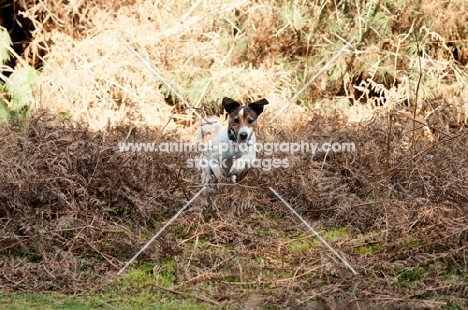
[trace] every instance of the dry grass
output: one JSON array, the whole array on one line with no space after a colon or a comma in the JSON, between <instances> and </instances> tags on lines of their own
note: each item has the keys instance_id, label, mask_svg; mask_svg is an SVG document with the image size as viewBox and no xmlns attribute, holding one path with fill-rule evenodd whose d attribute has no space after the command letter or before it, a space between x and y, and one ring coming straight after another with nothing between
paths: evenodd
<instances>
[{"instance_id":1,"label":"dry grass","mask_svg":"<svg viewBox=\"0 0 468 310\"><path fill-rule=\"evenodd\" d=\"M126 39L203 114L220 114L216 101L225 96L246 100L267 97L271 103L261 118L257 136L264 142L330 141L355 142L356 153L305 154L274 154L289 160L291 167L265 171L253 168L237 185L225 184L217 189L211 206L198 198L137 261L155 263L153 274L156 279L168 261L176 265L171 283L164 288L176 293L203 296L214 305L254 307L268 305L278 308L416 308L467 307L468 184L467 179L468 117L466 59L466 2L422 0L416 5L406 1L181 1L174 3L162 1L86 1L57 4L47 0L28 6L27 13L36 28L33 41L25 50L24 58L31 63L44 52L40 93L35 94L31 109L36 111L28 122L13 122L0 130L0 260L0 288L3 292L48 290L82 294L120 283L115 274L178 209L201 188L199 172L186 166L186 159L197 154L171 153L119 153L117 141L190 141L200 123L158 79L143 70L141 64L123 47L117 35ZM307 232L267 188L272 186L332 244L360 274L355 277ZM272 124L267 123L288 99L352 36L358 37L350 54L340 59ZM156 291L154 286L142 286L137 292ZM454 14L441 13L442 6Z\"/></svg>"},{"instance_id":2,"label":"dry grass","mask_svg":"<svg viewBox=\"0 0 468 310\"><path fill-rule=\"evenodd\" d=\"M77 38L67 32L53 30L47 33L47 40L53 42L54 47L47 55L42 76L43 85L39 107L70 113L73 119L84 120L94 128L104 128L109 120L114 124L127 123L162 126L168 121L171 112L175 112L171 126L193 124L191 119L170 100L166 100L164 93L167 88L156 78L144 71L142 66L135 57L129 54L117 37L118 34L127 40L146 58L150 59L155 68L174 84L195 107L200 107L202 103L213 101L225 95L238 98L247 97L254 98L269 94L275 104L279 104L280 98L289 98L295 89L289 87L276 90L282 85L277 82L290 80L291 71L274 68L277 73L268 74L269 69L264 65L254 68L242 63L235 63L235 52L228 47L234 47L237 39L226 32L226 22L221 18L231 16L233 8L245 6L245 0L212 6L208 4L196 6L182 24L178 21L182 16L173 16L182 10L177 5L145 2L122 8L115 17L104 14L104 10L91 10L94 25Z\"/></svg>"},{"instance_id":3,"label":"dry grass","mask_svg":"<svg viewBox=\"0 0 468 310\"><path fill-rule=\"evenodd\" d=\"M418 99L449 99L466 97L466 38L463 31L466 6L463 1L443 4L452 14L441 13L439 2L423 1L418 5L404 2L374 4L343 1L337 6L328 1L315 1L311 3L272 1L184 2L175 3L140 1L121 2L117 5L111 3L86 1L56 6L45 0L43 5L31 6L26 15L31 17L36 27L32 44L25 50L28 59L45 49L41 92L35 96L35 108L43 108L69 114L74 120L85 121L94 129L102 129L109 123L116 125L127 123L162 127L171 119L169 127L180 131L197 122L184 109L179 100L156 78L144 70L141 64L125 50L117 35L125 38L172 83L196 109L217 101L224 96L253 99L267 96L272 104L269 111L276 112L341 46L354 35L357 39L351 54L340 58L334 67L323 74L297 101L309 109L331 107L340 109L361 103L372 106L385 105L387 109L402 109L412 104L419 75L423 75ZM456 110L467 111L466 101L456 101ZM300 112L293 104L288 110L289 117L296 117ZM32 17L44 12L45 19L39 21ZM418 13L426 18L408 19Z\"/></svg>"},{"instance_id":4,"label":"dry grass","mask_svg":"<svg viewBox=\"0 0 468 310\"><path fill-rule=\"evenodd\" d=\"M468 197L466 158L468 137L466 129L449 130L433 127L434 132L445 131L430 142L427 138L417 142L413 151L405 139L412 131L410 118L392 116L387 124L380 116L371 122L343 127L344 117L322 115L292 132L263 127L258 131L264 141L295 141L302 139L312 141L352 141L356 143L356 153L317 154L312 162L310 154L282 155L288 157L292 167L268 172L257 169L251 171L236 185L220 186L213 198L213 205L209 206L200 198L137 261L154 261L175 260L177 269L171 289L205 296L225 306L247 302L255 290L261 304L293 307L319 300L329 307L390 303L395 306L411 303L417 307L435 308L448 301L462 306L466 290L466 255L468 236L466 228ZM0 247L2 255L2 290L56 290L66 292L83 292L113 282L117 271L138 251L152 233L174 214L200 188L199 173L186 167L185 160L194 154L166 153L120 153L115 143L127 135L127 128L115 128L104 135L88 131L85 127L42 114L32 119L26 130L19 133L15 127L2 131L1 169L9 172L2 176L0 200L2 224ZM341 252L360 274L355 277L308 233L279 201L266 189L272 186ZM141 129L131 139L161 142L179 138ZM414 279L409 276L420 269L424 276Z\"/></svg>"}]
</instances>

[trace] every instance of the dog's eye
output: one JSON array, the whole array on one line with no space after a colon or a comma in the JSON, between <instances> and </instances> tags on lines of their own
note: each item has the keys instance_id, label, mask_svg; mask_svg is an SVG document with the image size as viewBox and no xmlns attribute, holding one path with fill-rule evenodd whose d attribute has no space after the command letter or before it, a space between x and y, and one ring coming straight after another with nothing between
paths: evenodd
<instances>
[{"instance_id":1,"label":"dog's eye","mask_svg":"<svg viewBox=\"0 0 468 310\"><path fill-rule=\"evenodd\" d=\"M251 124L255 121L253 119L249 119L248 122L250 124Z\"/></svg>"},{"instance_id":2,"label":"dog's eye","mask_svg":"<svg viewBox=\"0 0 468 310\"><path fill-rule=\"evenodd\" d=\"M239 119L235 118L234 117L234 121L233 119L234 123L239 123Z\"/></svg>"}]
</instances>

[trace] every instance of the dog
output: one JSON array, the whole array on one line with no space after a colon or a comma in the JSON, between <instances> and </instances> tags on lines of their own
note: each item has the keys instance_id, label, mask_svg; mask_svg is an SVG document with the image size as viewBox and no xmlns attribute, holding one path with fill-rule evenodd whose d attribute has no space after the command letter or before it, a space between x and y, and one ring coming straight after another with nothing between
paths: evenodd
<instances>
[{"instance_id":1,"label":"dog","mask_svg":"<svg viewBox=\"0 0 468 310\"><path fill-rule=\"evenodd\" d=\"M208 144L211 148L204 154L205 163L202 174L202 181L206 186L206 194L208 198L211 191L210 185L215 177L223 176L227 177L235 184L237 176L249 166L252 161L256 159L256 153L255 148L256 138L254 130L257 124L257 119L263 111L265 105L270 104L265 98L251 103L245 106L230 98L224 97L221 104L228 115L228 125L222 128L220 118L210 118L206 124L202 125L199 131L198 136L200 139L204 132L211 128L215 129L214 135L212 139Z\"/></svg>"}]
</instances>

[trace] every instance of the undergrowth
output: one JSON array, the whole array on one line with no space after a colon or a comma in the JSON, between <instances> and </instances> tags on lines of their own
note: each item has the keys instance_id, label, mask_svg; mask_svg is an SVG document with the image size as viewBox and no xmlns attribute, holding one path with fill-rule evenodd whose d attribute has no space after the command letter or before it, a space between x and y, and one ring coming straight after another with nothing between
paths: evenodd
<instances>
[{"instance_id":1,"label":"undergrowth","mask_svg":"<svg viewBox=\"0 0 468 310\"><path fill-rule=\"evenodd\" d=\"M466 1L345 0L163 1L95 1L65 2L58 6L52 0L27 1L21 14L34 24L33 40L25 44L24 55L15 55L8 32L0 31L0 121L16 115L33 117L0 128L0 291L0 301L18 307L50 304L54 307L140 307L152 305L248 308L367 308L387 306L395 308L467 308L467 271L467 123L468 5ZM271 102L259 121L258 137L264 141L354 141L356 152L287 155L292 166L270 172L253 170L235 185L217 187L212 206L198 198L138 259L120 278L115 273L201 188L199 173L184 166L188 154L118 152L118 141L149 141L160 142L190 140L199 123L179 97L160 79L159 74L202 115L221 114L220 98L227 96L244 102L265 97ZM271 185L360 273L353 275L285 209L283 204L266 190ZM347 49L330 68L317 77L271 125L267 122L339 51L353 38ZM145 71L141 62L124 48L121 37L155 68L157 74ZM25 62L39 55L39 50L45 51L41 76ZM39 291L86 296L81 298L29 293ZM18 61L13 69L4 65L11 55Z\"/></svg>"},{"instance_id":2,"label":"undergrowth","mask_svg":"<svg viewBox=\"0 0 468 310\"><path fill-rule=\"evenodd\" d=\"M218 307L236 307L248 305L267 305L278 308L302 306L308 308L321 304L379 305L383 296L396 307L409 303L419 307L436 308L444 304L465 305L467 273L466 257L466 204L465 159L466 129L450 130L458 145L440 135L436 143L423 139L416 144L418 158L408 172L411 150L402 138L412 133L411 119L392 124L392 134L387 138L389 127L384 128L376 121L340 127L336 116L320 116L322 121L311 132L309 124L293 135L298 139L310 140L322 133L328 142L333 128L333 140L353 139L358 152L330 154L326 159L310 160L310 154L287 154L292 166L273 171L251 170L238 184L217 187L210 206L200 197L139 256L137 261L119 277L116 273L202 186L197 171L183 165L191 154L163 152L149 153L119 152L116 143L128 135L128 128L117 128L101 133L89 131L85 126L45 113L33 117L24 131L18 131L13 123L2 131L0 169L6 171L0 184L0 242L2 291L53 291L71 294L97 294L101 300L112 305L151 304L162 298L187 298L192 302ZM360 273L355 277L266 189L272 186ZM133 139L147 139L160 142L179 139L150 130L135 129ZM263 141L286 140L291 133L259 130ZM134 301L118 296L141 296ZM388 165L381 165L382 158L388 158ZM447 154L456 159L447 161ZM268 155L258 152L261 159Z\"/></svg>"}]
</instances>

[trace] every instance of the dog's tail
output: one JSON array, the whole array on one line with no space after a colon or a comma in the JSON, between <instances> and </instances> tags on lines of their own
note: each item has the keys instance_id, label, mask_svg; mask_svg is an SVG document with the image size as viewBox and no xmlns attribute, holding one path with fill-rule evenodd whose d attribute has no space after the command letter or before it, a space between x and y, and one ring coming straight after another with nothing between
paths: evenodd
<instances>
[{"instance_id":1,"label":"dog's tail","mask_svg":"<svg viewBox=\"0 0 468 310\"><path fill-rule=\"evenodd\" d=\"M199 139L199 140L203 138L203 134L213 128L215 129L215 134L220 130L221 126L221 120L217 117L214 116L206 119L207 122L201 125L197 132L197 139Z\"/></svg>"}]
</instances>

